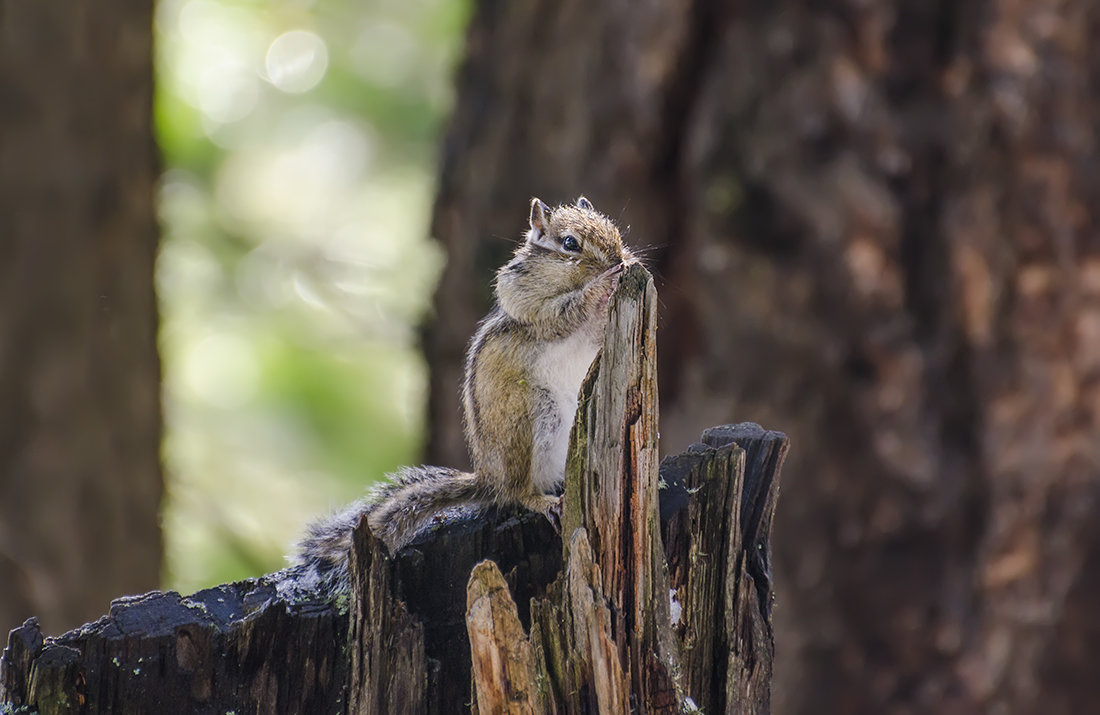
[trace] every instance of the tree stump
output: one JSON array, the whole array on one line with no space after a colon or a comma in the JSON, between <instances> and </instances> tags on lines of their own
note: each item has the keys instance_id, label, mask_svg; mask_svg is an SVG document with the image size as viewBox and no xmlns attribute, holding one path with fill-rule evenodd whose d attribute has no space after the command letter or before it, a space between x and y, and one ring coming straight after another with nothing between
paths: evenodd
<instances>
[{"instance_id":1,"label":"tree stump","mask_svg":"<svg viewBox=\"0 0 1100 715\"><path fill-rule=\"evenodd\" d=\"M335 598L294 589L295 568L240 583L222 585L185 597L170 592L120 599L101 620L55 638L44 638L34 618L11 633L0 665L0 704L48 713L234 713L489 713L768 712L772 661L770 531L787 437L747 424L711 428L689 450L658 463L654 288L648 273L638 265L624 275L611 307L605 349L583 386L567 468L561 539L541 515L504 510L450 514L391 559L363 523L356 531L350 566L351 593Z\"/></svg>"}]
</instances>

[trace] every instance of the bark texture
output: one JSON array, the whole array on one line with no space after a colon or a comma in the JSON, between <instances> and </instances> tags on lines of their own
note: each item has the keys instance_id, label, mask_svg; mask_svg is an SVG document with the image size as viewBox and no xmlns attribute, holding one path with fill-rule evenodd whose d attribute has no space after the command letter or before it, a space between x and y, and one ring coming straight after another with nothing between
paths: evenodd
<instances>
[{"instance_id":1,"label":"bark texture","mask_svg":"<svg viewBox=\"0 0 1100 715\"><path fill-rule=\"evenodd\" d=\"M116 600L107 616L56 638L45 639L35 618L11 632L0 668L0 706L27 706L43 715L76 713L134 715L149 713L346 713L349 659L346 644L348 616L331 602L309 601L290 603L280 598L272 581L261 579L215 587L187 596L158 592Z\"/></svg>"},{"instance_id":2,"label":"bark texture","mask_svg":"<svg viewBox=\"0 0 1100 715\"><path fill-rule=\"evenodd\" d=\"M534 714L549 711L551 704L540 690L533 647L526 638L516 605L495 562L487 560L478 564L471 573L467 596L467 614L471 653L471 674L474 685L474 703L477 711Z\"/></svg>"},{"instance_id":3,"label":"bark texture","mask_svg":"<svg viewBox=\"0 0 1100 715\"><path fill-rule=\"evenodd\" d=\"M651 247L650 267L658 277L663 438L680 445L704 425L750 418L782 428L797 446L777 524L777 713L1083 712L1100 702L1100 681L1092 675L1100 658L1100 525L1100 157L1098 109L1100 6L1087 0L1021 4L1015 0L765 2L506 2L483 0L476 5L446 142L433 231L450 252L427 342L432 373L432 462L457 463L464 459L456 391L462 346L490 298L483 287L521 229L529 196L563 202L583 193L629 228L628 243Z\"/></svg>"},{"instance_id":4,"label":"bark texture","mask_svg":"<svg viewBox=\"0 0 1100 715\"><path fill-rule=\"evenodd\" d=\"M34 619L12 632L0 663L0 706L28 707L41 712L355 713L548 712L577 713L681 713L701 705L709 712L768 712L772 655L770 531L786 437L748 424L708 430L702 443L664 465L659 479L656 458L655 290L646 270L636 265L624 275L610 311L607 344L597 370L587 378L570 451L563 527L570 532L565 549L542 514L470 514L443 520L391 559L363 522L355 532L350 567L350 595L310 594L301 565L252 581L212 588L187 597L157 593L120 600L98 623L46 640Z\"/></svg>"},{"instance_id":5,"label":"bark texture","mask_svg":"<svg viewBox=\"0 0 1100 715\"><path fill-rule=\"evenodd\" d=\"M679 650L673 636L669 610L669 585L658 523L656 335L656 292L648 272L636 264L625 272L610 310L605 347L582 389L567 462L562 525L565 571L545 599L535 602L531 639L544 668L541 679L552 696L556 712L629 713L631 704L645 712L680 712L686 695L678 682Z\"/></svg>"},{"instance_id":6,"label":"bark texture","mask_svg":"<svg viewBox=\"0 0 1100 715\"><path fill-rule=\"evenodd\" d=\"M151 126L152 80L152 3L124 2L109 8L51 0L28 2L0 0L0 585L0 633L6 633L34 613L54 633L97 617L115 594L152 589L159 579L161 552L158 512L162 489L159 454L161 424L153 269L157 240L153 198L157 164Z\"/></svg>"},{"instance_id":7,"label":"bark texture","mask_svg":"<svg viewBox=\"0 0 1100 715\"><path fill-rule=\"evenodd\" d=\"M630 599L630 594L603 590L604 579L585 528L575 530L564 575L561 566L562 544L541 514L502 514L448 520L391 560L365 527L356 532L351 598L331 599L285 590L294 569L249 581L223 585L188 596L158 592L117 600L106 617L56 638L45 638L35 618L12 632L0 663L0 706L29 707L40 713L409 713L516 712L629 712L642 694L632 691L632 651L619 645L646 641L643 631L614 631L611 604ZM704 712L767 713L772 650L768 537L786 438L750 424L711 430L687 453L667 459L661 468L661 519L677 616L655 626L658 632L673 633L682 664L681 695L658 689L668 700L646 700L646 712L681 712L687 692ZM639 609L669 612L670 594ZM662 685L670 674L658 664L648 678ZM639 661L644 665L661 652L658 648Z\"/></svg>"},{"instance_id":8,"label":"bark texture","mask_svg":"<svg viewBox=\"0 0 1100 715\"><path fill-rule=\"evenodd\" d=\"M599 574L620 663L624 664L636 705L648 713L678 708L683 695L678 692L679 650L673 639L669 610L669 581L662 546L658 516L658 412L656 332L656 291L650 274L640 266L631 266L621 278L618 297L611 306L606 342L594 377L582 391L582 400L574 426L566 475L562 533L568 535L567 546L587 539L591 545L592 568Z\"/></svg>"},{"instance_id":9,"label":"bark texture","mask_svg":"<svg viewBox=\"0 0 1100 715\"><path fill-rule=\"evenodd\" d=\"M572 435L562 518L564 571L543 596L532 599L530 636L515 626L515 608L495 564L487 561L474 569L468 588L467 625L473 647L473 673L478 712L644 713L718 712L769 713L773 647L771 622L770 529L778 491L778 473L787 447L786 436L751 426L731 426L710 431L686 453L657 468L656 295L649 273L635 265L625 274L610 313L605 349L584 386ZM745 449L771 457L751 461L757 470L746 480ZM668 564L674 564L676 578L670 579Z\"/></svg>"},{"instance_id":10,"label":"bark texture","mask_svg":"<svg viewBox=\"0 0 1100 715\"><path fill-rule=\"evenodd\" d=\"M787 454L788 442L785 434L764 430L752 423L709 428L687 452L663 460L660 475L670 493L662 502L664 540L670 573L670 586L676 593L680 617L673 619L681 648L683 686L703 712L771 713L774 643L772 619L771 531L779 490L778 474Z\"/></svg>"}]
</instances>

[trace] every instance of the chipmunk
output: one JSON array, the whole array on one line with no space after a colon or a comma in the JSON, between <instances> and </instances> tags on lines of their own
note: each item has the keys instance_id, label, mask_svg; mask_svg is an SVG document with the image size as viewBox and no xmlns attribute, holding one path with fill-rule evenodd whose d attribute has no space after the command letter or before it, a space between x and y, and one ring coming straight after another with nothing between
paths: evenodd
<instances>
[{"instance_id":1,"label":"chipmunk","mask_svg":"<svg viewBox=\"0 0 1100 715\"><path fill-rule=\"evenodd\" d=\"M536 197L530 202L529 231L509 262L498 270L495 280L495 306L481 322L467 350L463 390L464 428L473 466L472 473L438 466L405 467L338 515L312 525L296 556L297 564L314 569L319 580L345 579L352 531L364 513L372 532L395 554L442 510L459 505L518 505L547 515L557 525L566 458L581 383L602 345L608 304L623 268L636 261L613 222L582 196L573 204L550 209Z\"/></svg>"}]
</instances>

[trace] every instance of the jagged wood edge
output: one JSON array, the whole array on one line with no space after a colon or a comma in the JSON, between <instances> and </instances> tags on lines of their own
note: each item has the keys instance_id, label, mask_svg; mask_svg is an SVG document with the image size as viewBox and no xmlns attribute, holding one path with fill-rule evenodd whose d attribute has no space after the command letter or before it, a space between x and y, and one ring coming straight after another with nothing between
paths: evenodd
<instances>
[{"instance_id":1,"label":"jagged wood edge","mask_svg":"<svg viewBox=\"0 0 1100 715\"><path fill-rule=\"evenodd\" d=\"M780 433L766 433L753 424L708 429L701 443L676 459L695 459L695 472L673 476L663 464L662 527L670 564L685 560L677 551L676 533L687 535L680 548L715 550L715 545L700 546L706 533L725 533L720 614L725 627L707 626L714 637L709 649L693 648L684 665L688 693L702 690L701 703L730 703L735 693L748 693L764 712L771 670L770 528L786 440ZM353 712L383 705L380 696L422 707L440 706L443 692L454 698L454 676L425 658L423 627L402 601L416 601L417 590L404 583L423 576L435 545L446 559L450 546L478 542L464 556L493 555L502 543L530 556L548 546L545 532L526 548L522 541L546 525L529 515L509 519L506 514L499 522L460 520L427 533L394 561L387 558L369 534L357 533L353 567L351 653L336 654L336 670L319 678L293 663L293 673L317 686L323 679L333 703L344 703ZM213 666L234 650L228 633L245 621L308 613L321 618L336 617L329 642L345 643L347 604L287 603L274 592L269 577L208 589L188 598L157 593L117 602L101 621L43 643L35 622L13 632L5 653L0 686L9 702L22 705L32 692L64 702L86 699L88 682L97 680L96 662L87 658L89 643L106 633L116 640L127 635L120 623L142 621L171 627L176 659L190 697L206 697ZM563 521L570 536L565 554L582 544L586 557L567 570L548 597L559 605L549 609L546 598L532 606L532 638L541 707L554 703L550 688L557 683L559 693L586 691L614 712L625 706L628 673L637 698L647 679L658 684L656 701L652 692L641 694L650 709L681 708L682 688L672 680L681 669L669 654L668 602L650 588L645 617L665 633L642 648L613 639L612 614L621 619L623 609L607 597L616 594L598 560L610 554L589 544L590 533L602 539L611 520L591 509L593 492L569 486L584 499L567 500ZM656 452L655 354L652 345L655 296L649 276L640 267L625 275L611 311L607 376L602 387L595 366L586 382L570 459L570 485L585 475L595 484L599 474L588 474L590 445L611 435L611 469L627 479L625 490L650 488L649 482L635 484L640 464L653 484L645 509L623 509L649 536L641 540L642 552L656 544L655 515L656 483L651 464ZM269 669L253 662L255 673L222 673L222 679L243 681L225 690L242 703L293 706L297 703L274 686ZM583 658L561 665L561 624L572 626L574 643L585 640L608 661L596 665L602 679L597 685ZM675 524L706 505L725 504L718 512L735 521L717 529L678 529ZM168 661L166 633L130 630L129 637L156 642L153 658ZM696 579L663 575L664 559L648 562L678 593ZM715 452L739 467L698 467L705 452ZM726 654L725 668L699 667L702 653ZM749 478L744 477L744 458L735 458L731 442L743 443L750 455ZM542 577L558 570L552 562L524 568ZM614 426L601 437L588 429L601 419ZM211 609L213 601L238 603L238 609ZM513 565L510 582L540 589L518 576ZM204 613L186 628L178 615ZM673 645L684 642L686 625L680 624ZM116 683L110 695L123 698L127 688ZM350 693L346 673L348 657L353 662ZM684 599L711 602L684 590ZM439 683L449 674L453 682L450 690ZM630 665L650 659L644 671ZM172 688L155 688L167 697ZM388 668L386 659L404 664ZM148 645L124 651L142 652ZM109 652L97 649L103 661ZM626 356L615 352L626 345Z\"/></svg>"}]
</instances>

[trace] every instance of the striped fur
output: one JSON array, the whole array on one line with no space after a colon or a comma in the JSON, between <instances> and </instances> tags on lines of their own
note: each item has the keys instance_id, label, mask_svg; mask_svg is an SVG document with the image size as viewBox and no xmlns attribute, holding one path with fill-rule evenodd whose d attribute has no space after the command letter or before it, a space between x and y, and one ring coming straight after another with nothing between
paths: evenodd
<instances>
[{"instance_id":1,"label":"striped fur","mask_svg":"<svg viewBox=\"0 0 1100 715\"><path fill-rule=\"evenodd\" d=\"M393 554L411 540L443 510L458 505L520 505L553 517L558 506L569 437L581 382L602 344L608 301L624 266L636 260L623 244L616 226L582 197L575 204L548 209L539 199L532 200L529 232L511 260L498 271L495 282L496 304L477 329L467 352L463 390L464 425L474 472L431 466L405 468L339 514L313 525L300 545L293 578L300 584L316 582L322 590L345 589L351 532L364 514L373 533L384 541Z\"/></svg>"}]
</instances>

